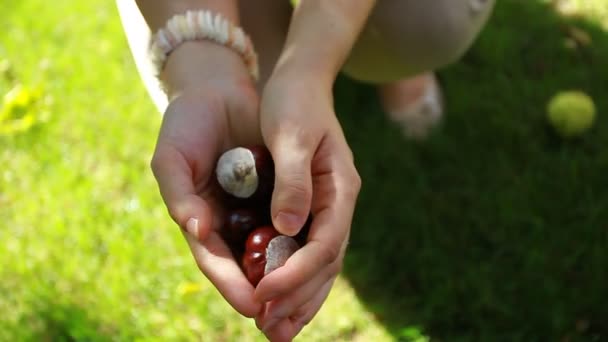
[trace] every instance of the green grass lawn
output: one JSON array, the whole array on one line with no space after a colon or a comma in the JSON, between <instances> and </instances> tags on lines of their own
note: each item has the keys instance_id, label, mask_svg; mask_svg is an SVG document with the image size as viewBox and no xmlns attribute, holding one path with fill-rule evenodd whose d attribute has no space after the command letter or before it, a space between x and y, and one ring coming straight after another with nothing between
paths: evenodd
<instances>
[{"instance_id":1,"label":"green grass lawn","mask_svg":"<svg viewBox=\"0 0 608 342\"><path fill-rule=\"evenodd\" d=\"M299 341L501 341L568 341L608 339L608 148L608 2L601 0L561 0L562 17L544 0L498 0L497 10L485 32L461 62L440 72L449 110L443 127L424 145L405 141L382 115L371 88L340 77L336 87L336 105L364 180L344 272L321 312L299 337ZM159 340L264 341L252 322L236 315L198 271L179 232L166 213L148 166L160 121L141 84L123 36L113 1L58 2L0 0L3 9L0 39L0 94L18 95L10 112L5 104L0 113L0 261L0 340ZM595 127L581 139L566 142L556 138L544 120L546 102L557 90L583 89L595 98L599 114Z\"/></svg>"}]
</instances>

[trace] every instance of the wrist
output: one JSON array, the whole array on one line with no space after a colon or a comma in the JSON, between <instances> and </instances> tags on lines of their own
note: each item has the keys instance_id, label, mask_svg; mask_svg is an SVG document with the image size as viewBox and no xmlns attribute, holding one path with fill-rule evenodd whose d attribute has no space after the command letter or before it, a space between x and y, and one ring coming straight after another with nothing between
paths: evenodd
<instances>
[{"instance_id":1,"label":"wrist","mask_svg":"<svg viewBox=\"0 0 608 342\"><path fill-rule=\"evenodd\" d=\"M330 112L334 114L332 87L320 82L314 77L308 74L300 74L294 71L290 71L290 73L276 73L269 80L264 89L262 96L262 114L271 114L272 116L293 117L298 117L306 123L309 119L313 122L318 118L327 116Z\"/></svg>"},{"instance_id":2,"label":"wrist","mask_svg":"<svg viewBox=\"0 0 608 342\"><path fill-rule=\"evenodd\" d=\"M274 73L269 80L264 89L265 94L271 92L284 94L284 100L289 101L293 98L310 98L311 101L320 101L325 102L332 99L332 81L326 80L322 80L313 73L297 69L290 69L283 71Z\"/></svg>"},{"instance_id":3,"label":"wrist","mask_svg":"<svg viewBox=\"0 0 608 342\"><path fill-rule=\"evenodd\" d=\"M228 83L252 83L251 78L241 56L235 51L230 48L211 41L185 41L170 54L159 77L165 88L168 98L171 99L190 89L207 88L209 84Z\"/></svg>"},{"instance_id":4,"label":"wrist","mask_svg":"<svg viewBox=\"0 0 608 342\"><path fill-rule=\"evenodd\" d=\"M334 1L312 0L310 1L302 1L295 10L290 26L284 49L277 63L276 70L288 69L303 75L309 75L325 85L331 87L335 80L366 21L376 0L338 0Z\"/></svg>"},{"instance_id":5,"label":"wrist","mask_svg":"<svg viewBox=\"0 0 608 342\"><path fill-rule=\"evenodd\" d=\"M331 91L332 88L341 67L338 63L332 63L326 60L312 56L308 57L302 56L295 56L292 54L285 54L278 60L270 79L280 79L288 83L302 84L304 86L311 86L314 88L320 88L325 91Z\"/></svg>"}]
</instances>

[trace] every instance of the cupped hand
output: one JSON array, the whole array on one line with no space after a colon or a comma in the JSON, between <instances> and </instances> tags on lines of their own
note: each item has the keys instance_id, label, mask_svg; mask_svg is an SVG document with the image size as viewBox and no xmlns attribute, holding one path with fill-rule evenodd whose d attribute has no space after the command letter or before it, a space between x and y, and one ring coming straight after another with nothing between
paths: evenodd
<instances>
[{"instance_id":1,"label":"cupped hand","mask_svg":"<svg viewBox=\"0 0 608 342\"><path fill-rule=\"evenodd\" d=\"M256 91L245 70L230 73L218 71L221 75L215 75L212 67L209 72L193 81L182 82L187 85L175 92L164 115L151 166L162 196L171 217L182 228L188 244L199 268L233 307L244 316L253 317L260 312L261 306L253 297L254 289L243 274L230 249L220 235L223 208L219 200L219 194L214 183L216 161L225 150L238 146L261 143L258 115L259 101ZM205 56L213 55L212 45L206 52ZM220 65L227 65L225 57ZM242 62L237 59L235 66Z\"/></svg>"},{"instance_id":2,"label":"cupped hand","mask_svg":"<svg viewBox=\"0 0 608 342\"><path fill-rule=\"evenodd\" d=\"M312 212L313 218L306 245L289 258L285 265L264 277L255 290L255 299L265 304L264 308L256 318L256 323L271 341L288 341L295 337L306 324L311 321L325 300L341 267L349 235L352 217L361 183L355 167L352 154L334 112L331 89L324 88L303 77L291 77L273 76L265 87L261 104L260 117L263 137L274 159L276 176L271 208L273 223L278 231L286 235L296 235Z\"/></svg>"}]
</instances>

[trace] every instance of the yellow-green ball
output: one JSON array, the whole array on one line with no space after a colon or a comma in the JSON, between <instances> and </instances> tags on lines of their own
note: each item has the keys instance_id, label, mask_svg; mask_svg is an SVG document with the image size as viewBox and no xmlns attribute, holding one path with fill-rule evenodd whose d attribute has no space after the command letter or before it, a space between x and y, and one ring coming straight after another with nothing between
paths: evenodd
<instances>
[{"instance_id":1,"label":"yellow-green ball","mask_svg":"<svg viewBox=\"0 0 608 342\"><path fill-rule=\"evenodd\" d=\"M571 138L579 136L592 127L595 118L596 112L595 106L593 100L587 95L580 91L564 91L555 95L549 102L547 109L547 114L549 122L560 136L564 138Z\"/></svg>"}]
</instances>

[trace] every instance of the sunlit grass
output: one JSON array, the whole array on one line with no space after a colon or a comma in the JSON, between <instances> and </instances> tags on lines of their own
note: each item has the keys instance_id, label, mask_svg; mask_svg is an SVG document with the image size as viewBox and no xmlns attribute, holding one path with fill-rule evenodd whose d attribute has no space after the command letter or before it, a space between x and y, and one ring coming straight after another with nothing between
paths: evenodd
<instances>
[{"instance_id":1,"label":"sunlit grass","mask_svg":"<svg viewBox=\"0 0 608 342\"><path fill-rule=\"evenodd\" d=\"M140 82L125 41L113 2L96 1L74 2L31 1L5 3L1 26L0 53L1 70L0 94L4 95L19 84L28 89L41 89L48 120L22 132L0 135L0 241L0 340L49 339L72 338L90 340L127 339L200 339L210 341L263 341L252 321L238 316L224 301L196 267L179 231L167 215L148 166L160 121ZM382 327L369 317L345 282L341 280L320 316L302 336L302 340L348 340L352 337L378 341L389 339ZM43 112L32 107L37 116Z\"/></svg>"},{"instance_id":2,"label":"sunlit grass","mask_svg":"<svg viewBox=\"0 0 608 342\"><path fill-rule=\"evenodd\" d=\"M584 17L599 22L606 29L608 29L608 6L605 1L591 0L549 0L554 3L560 12L565 15L578 16Z\"/></svg>"},{"instance_id":3,"label":"sunlit grass","mask_svg":"<svg viewBox=\"0 0 608 342\"><path fill-rule=\"evenodd\" d=\"M0 98L18 87L32 93L40 92L38 99L3 116L0 124L31 113L35 124L0 136L0 340L159 340L264 341L252 322L236 314L197 269L180 233L167 214L148 166L161 120L141 85L123 35L114 3L100 0L63 2L0 0L3 10L0 29ZM361 155L385 156L396 169L371 164L359 166L363 175L386 174L383 179L364 179L363 204L358 209L358 227L400 229L396 224L406 222L426 227L420 235L397 241L374 231L354 232L354 254L349 254L349 269L360 270L364 275L396 273L396 266L429 287L413 290L389 277L365 283L364 291L383 292L390 286L402 290L392 298L402 304L405 295L422 294L410 301L424 302L420 314L439 326L455 315L468 323L483 321L491 328L500 318L483 316L483 310L518 315L520 308L512 305L491 282L496 282L493 260L480 260L478 268L461 270L458 280L436 281L466 264L436 250L454 245L453 238L469 243L487 232L489 240L506 241L519 233L506 230L486 231L458 227L451 238L434 214L461 219L462 202L480 210L467 223L496 227L506 221L509 226L534 228L521 233L522 243L551 250L544 240L564 247L583 230L558 238L551 218L570 215L589 225L600 217L603 203L588 199L602 199L601 189L586 186L580 175L592 175L600 145L594 139L605 135L605 97L596 96L600 112L595 134L582 148L571 144L560 151L541 139L543 93L573 84L591 85L595 94L605 94L605 89L572 68L559 70L572 79L561 79L547 71L542 76L560 85L541 88L519 69L547 56L540 54L523 61L512 61L506 48L520 41L506 27L497 27L481 42L472 62L446 71L448 95L455 112L449 119L445 140L430 141L429 147L413 147L399 139L399 144L384 146L394 132L382 132L371 147L368 133L348 132ZM341 277L319 315L303 333L299 341L391 341L400 336L405 340L426 341L426 327L410 320L407 312L388 312L396 317L377 317L384 307L375 307ZM581 15L608 28L608 2L601 0L561 0L563 13ZM518 276L533 274L549 257L517 243L504 251L525 257L517 273L503 275L516 288ZM548 210L562 207L551 197L553 193L570 195L585 205L571 213L551 212L551 217L540 217L526 205L546 201ZM393 248L404 254L408 246L419 252L398 265L376 262ZM506 170L496 178L488 177L482 158L497 152L495 170ZM486 90L474 89L480 97L471 100L472 87L465 81L491 78ZM470 111L488 111L469 114L495 130L480 134L479 125L461 114ZM470 165L459 164L466 157L462 143L478 153ZM495 144L505 150L477 149L480 143L496 142L495 136L508 138ZM386 249L370 251L355 248L375 239ZM532 294L559 293L556 283L546 282L547 292L525 292L534 303ZM429 200L432 189L455 178L454 187L443 188ZM569 66L569 60L531 67L541 75L540 67ZM370 186L382 189L382 201L368 196ZM570 309L566 308L551 323L561 327ZM596 256L604 252L590 247L575 253ZM459 295L474 293L470 308ZM496 189L495 194L465 192L487 188ZM380 118L365 128L387 127ZM411 199L404 207L386 199ZM454 328L432 326L436 335ZM526 189L538 202L520 196ZM481 315L461 318L459 314L464 311ZM385 321L397 322L398 327L383 327ZM582 323L594 312L581 312ZM553 191L579 186L570 193ZM556 174L568 177L563 181L550 178ZM349 108L355 104L338 103L338 107ZM370 113L356 113L352 116L369 117ZM406 173L420 178L402 179ZM568 56L577 64L577 53ZM518 111L529 108L530 116ZM493 115L510 110L517 113ZM480 183L488 178L493 184ZM523 82L510 85L512 79ZM565 169L547 169L559 165Z\"/></svg>"}]
</instances>

